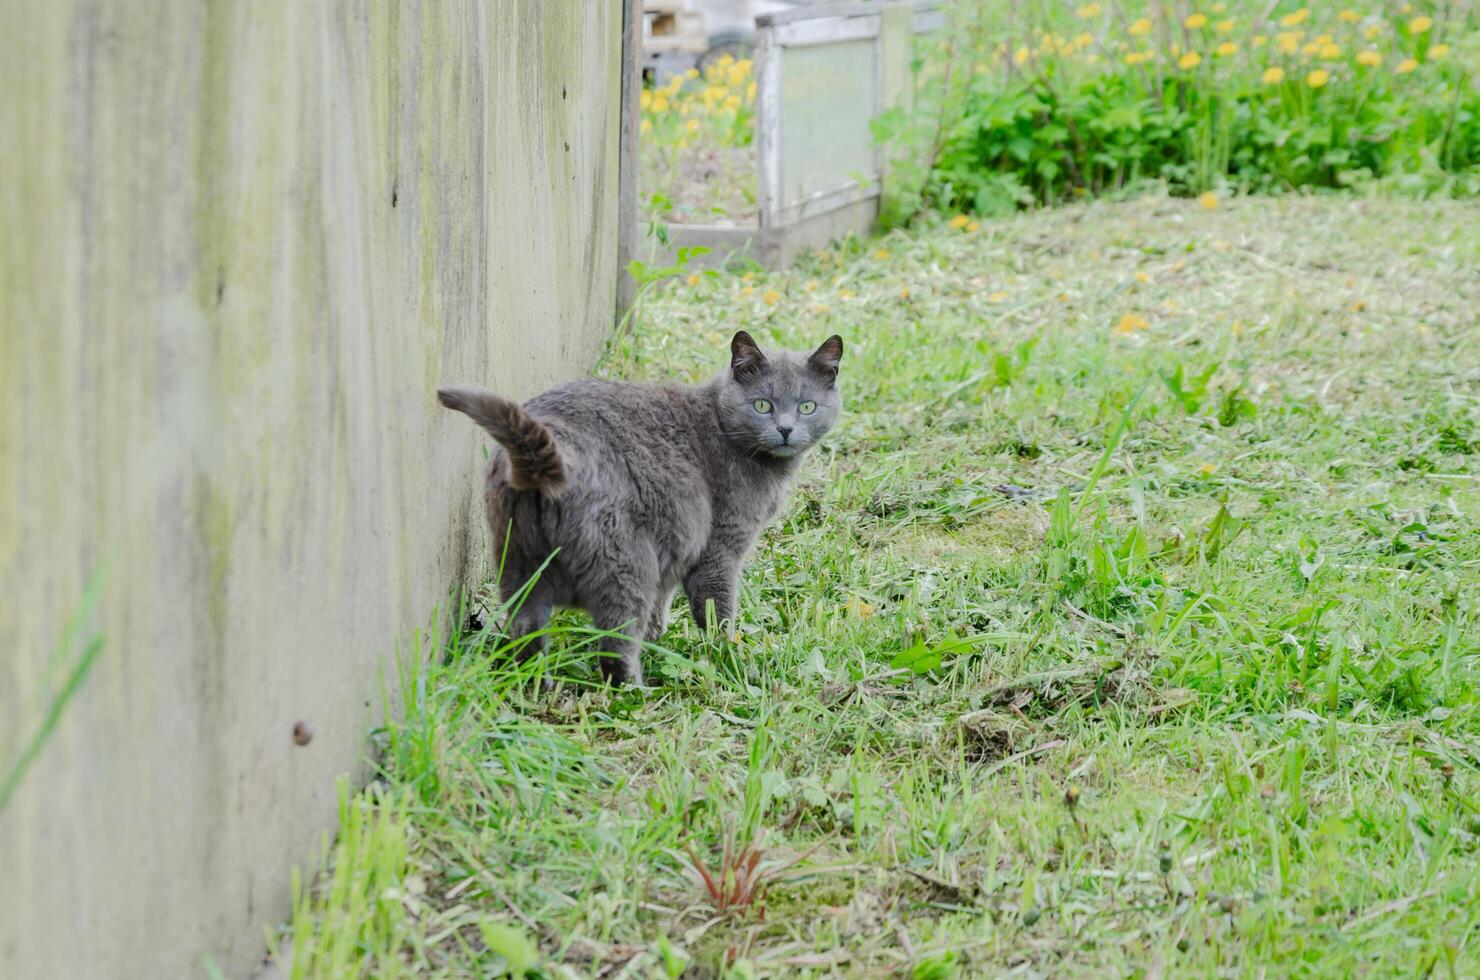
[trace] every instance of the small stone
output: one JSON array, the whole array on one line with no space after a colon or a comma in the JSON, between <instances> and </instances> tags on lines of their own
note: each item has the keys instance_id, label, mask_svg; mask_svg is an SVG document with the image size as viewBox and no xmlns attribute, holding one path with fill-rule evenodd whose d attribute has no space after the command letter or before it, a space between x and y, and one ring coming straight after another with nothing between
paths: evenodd
<instances>
[{"instance_id":1,"label":"small stone","mask_svg":"<svg viewBox=\"0 0 1480 980\"><path fill-rule=\"evenodd\" d=\"M299 746L305 746L309 744L313 738L314 732L312 727L308 722L300 720L293 725L292 735L294 743Z\"/></svg>"}]
</instances>

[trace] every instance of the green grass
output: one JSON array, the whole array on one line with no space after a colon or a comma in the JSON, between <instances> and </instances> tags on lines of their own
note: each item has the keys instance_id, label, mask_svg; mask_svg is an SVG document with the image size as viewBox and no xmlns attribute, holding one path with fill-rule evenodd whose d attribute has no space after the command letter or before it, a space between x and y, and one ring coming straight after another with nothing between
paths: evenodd
<instances>
[{"instance_id":1,"label":"green grass","mask_svg":"<svg viewBox=\"0 0 1480 980\"><path fill-rule=\"evenodd\" d=\"M637 331L615 344L605 370L626 376L699 378L720 364L733 329L799 348L843 332L848 411L743 576L741 643L714 647L681 616L647 660L656 691L600 689L578 618L557 624L554 694L508 668L495 635L456 637L446 663L407 672L407 718L379 734L381 776L367 794L349 798L330 870L302 894L289 933L300 975L489 975L526 969L551 976L884 975L1473 975L1480 970L1480 644L1476 599L1480 592L1480 209L1470 205L1304 199L1224 201L1219 208L1154 197L1020 216L965 233L940 226L841 248L787 274L681 283L652 294ZM690 870L758 838L761 890L724 916Z\"/></svg>"},{"instance_id":2,"label":"green grass","mask_svg":"<svg viewBox=\"0 0 1480 980\"><path fill-rule=\"evenodd\" d=\"M1471 4L1388 3L1377 7L1261 0L1169 4L1139 0L1050 0L1030 5L961 0L950 5L950 29L921 41L914 107L893 107L873 122L875 134L892 147L887 218L911 216L920 206L988 214L1159 185L1185 196L1230 187L1242 192L1377 186L1417 196L1474 196L1480 189L1480 25Z\"/></svg>"}]
</instances>

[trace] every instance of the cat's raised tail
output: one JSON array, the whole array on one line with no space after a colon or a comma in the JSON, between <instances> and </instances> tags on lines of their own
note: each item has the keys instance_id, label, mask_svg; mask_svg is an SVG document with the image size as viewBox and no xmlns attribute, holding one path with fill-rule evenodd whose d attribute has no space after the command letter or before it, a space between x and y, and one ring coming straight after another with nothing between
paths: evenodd
<instances>
[{"instance_id":1,"label":"cat's raised tail","mask_svg":"<svg viewBox=\"0 0 1480 980\"><path fill-rule=\"evenodd\" d=\"M506 450L511 466L510 485L517 490L532 490L549 496L561 489L566 483L565 465L550 430L515 403L484 389L470 386L450 386L439 389L438 398L443 406L464 413L486 431Z\"/></svg>"}]
</instances>

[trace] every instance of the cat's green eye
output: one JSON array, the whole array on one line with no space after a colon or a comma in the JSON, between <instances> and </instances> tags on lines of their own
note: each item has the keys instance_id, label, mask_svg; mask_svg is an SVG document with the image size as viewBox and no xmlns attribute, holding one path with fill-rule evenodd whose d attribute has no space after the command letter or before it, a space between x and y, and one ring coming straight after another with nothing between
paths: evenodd
<instances>
[{"instance_id":1,"label":"cat's green eye","mask_svg":"<svg viewBox=\"0 0 1480 980\"><path fill-rule=\"evenodd\" d=\"M771 402L765 399L758 399L752 403L754 408L759 414L767 414L771 412L773 406Z\"/></svg>"},{"instance_id":2,"label":"cat's green eye","mask_svg":"<svg viewBox=\"0 0 1480 980\"><path fill-rule=\"evenodd\" d=\"M815 401L804 401L798 404L798 412L803 415L810 415L814 413L817 407Z\"/></svg>"}]
</instances>

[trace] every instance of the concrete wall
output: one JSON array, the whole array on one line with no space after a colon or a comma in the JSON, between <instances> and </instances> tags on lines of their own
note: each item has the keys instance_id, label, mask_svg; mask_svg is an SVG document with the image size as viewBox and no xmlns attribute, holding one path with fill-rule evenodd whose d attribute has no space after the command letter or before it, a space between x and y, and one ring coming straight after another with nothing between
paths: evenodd
<instances>
[{"instance_id":1,"label":"concrete wall","mask_svg":"<svg viewBox=\"0 0 1480 980\"><path fill-rule=\"evenodd\" d=\"M0 759L3 772L59 682L47 657L95 569L107 568L94 626L105 641L97 666L0 820L0 977L199 977L202 952L238 976L261 954L263 930L287 912L290 865L311 862L335 814L335 775L357 771L397 651L472 570L485 543L473 506L481 440L467 420L435 405L439 381L481 381L522 396L588 368L614 315L622 0L135 0L0 0ZM298 748L291 732L303 719L317 735Z\"/></svg>"}]
</instances>

